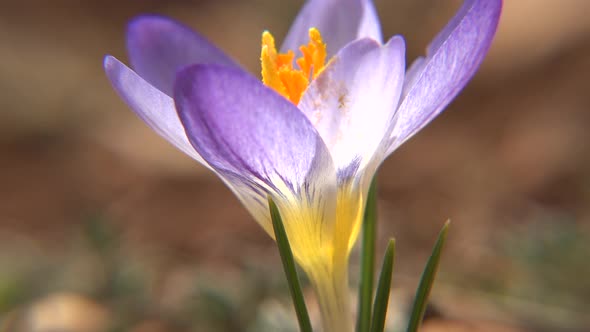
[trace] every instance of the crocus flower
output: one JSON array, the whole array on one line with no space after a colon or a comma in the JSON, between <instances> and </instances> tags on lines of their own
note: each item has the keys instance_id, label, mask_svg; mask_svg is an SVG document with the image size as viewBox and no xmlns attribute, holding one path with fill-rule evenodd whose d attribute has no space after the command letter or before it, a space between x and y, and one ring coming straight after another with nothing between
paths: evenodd
<instances>
[{"instance_id":1,"label":"crocus flower","mask_svg":"<svg viewBox=\"0 0 590 332\"><path fill-rule=\"evenodd\" d=\"M398 35L383 43L376 11L370 0L311 0L305 3L278 52L271 33L263 32L261 54L262 80L244 70L229 57L201 36L173 20L155 16L141 16L130 22L127 33L127 44L132 70L110 55L105 58L105 71L115 89L136 114L159 134L185 153L217 174L237 196L260 225L273 237L267 201L271 196L279 208L295 258L308 275L318 294L325 332L353 331L348 298L348 256L358 234L369 185L378 167L387 156L431 121L464 87L484 58L496 30L502 5L502 0L466 0L456 15L429 45L425 56L416 59L406 72L404 40Z\"/></svg>"}]
</instances>

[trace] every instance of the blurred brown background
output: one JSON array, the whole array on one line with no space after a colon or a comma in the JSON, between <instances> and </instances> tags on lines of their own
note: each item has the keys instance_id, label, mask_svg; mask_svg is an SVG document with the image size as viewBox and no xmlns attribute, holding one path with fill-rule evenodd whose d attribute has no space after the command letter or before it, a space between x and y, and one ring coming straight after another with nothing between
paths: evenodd
<instances>
[{"instance_id":1,"label":"blurred brown background","mask_svg":"<svg viewBox=\"0 0 590 332\"><path fill-rule=\"evenodd\" d=\"M170 15L201 32L249 69L257 73L261 31L268 29L281 41L303 1L294 0L56 1L2 1L0 18L0 331L293 331L292 312L274 245L218 179L149 130L113 92L102 70L102 57L109 53L125 61L124 32L126 21L141 12ZM590 0L507 0L497 37L478 75L442 116L390 157L379 173L380 244L393 235L398 245L390 326L393 332L403 319L418 278L439 229L448 217L453 221L448 246L432 296L432 307L423 331L587 331L590 327L590 205L590 84ZM424 47L460 6L459 0L377 0L384 36L404 34L408 45L408 62L423 53ZM352 259L353 277L358 269L356 257Z\"/></svg>"}]
</instances>

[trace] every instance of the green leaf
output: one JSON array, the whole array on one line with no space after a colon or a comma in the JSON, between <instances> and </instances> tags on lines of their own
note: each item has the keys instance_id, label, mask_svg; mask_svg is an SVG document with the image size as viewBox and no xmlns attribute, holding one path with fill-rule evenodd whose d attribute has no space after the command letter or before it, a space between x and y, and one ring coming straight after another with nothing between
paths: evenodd
<instances>
[{"instance_id":1,"label":"green leaf","mask_svg":"<svg viewBox=\"0 0 590 332\"><path fill-rule=\"evenodd\" d=\"M276 205L273 200L269 196L269 207L276 240L283 265L296 312L301 332L312 332L311 324L298 277L292 252L280 214Z\"/></svg>"},{"instance_id":2,"label":"green leaf","mask_svg":"<svg viewBox=\"0 0 590 332\"><path fill-rule=\"evenodd\" d=\"M371 325L371 332L383 332L385 324L390 293L395 249L395 240L390 238L383 260L382 267L379 279L373 308L374 310Z\"/></svg>"},{"instance_id":3,"label":"green leaf","mask_svg":"<svg viewBox=\"0 0 590 332\"><path fill-rule=\"evenodd\" d=\"M372 308L371 309L373 294L374 268L375 254L376 223L377 215L376 178L374 178L369 189L362 227L361 271L360 279L359 292L357 332L368 332L370 327Z\"/></svg>"},{"instance_id":4,"label":"green leaf","mask_svg":"<svg viewBox=\"0 0 590 332\"><path fill-rule=\"evenodd\" d=\"M446 240L450 221L447 221L440 232L430 257L424 270L419 284L417 289L407 330L407 332L416 332L422 321L427 304L429 295L436 275L443 247Z\"/></svg>"}]
</instances>

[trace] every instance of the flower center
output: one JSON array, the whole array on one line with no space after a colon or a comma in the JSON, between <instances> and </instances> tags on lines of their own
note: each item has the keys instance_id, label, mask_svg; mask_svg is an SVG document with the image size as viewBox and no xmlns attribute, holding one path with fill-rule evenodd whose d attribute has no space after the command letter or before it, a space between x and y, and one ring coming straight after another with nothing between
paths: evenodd
<instances>
[{"instance_id":1,"label":"flower center","mask_svg":"<svg viewBox=\"0 0 590 332\"><path fill-rule=\"evenodd\" d=\"M261 61L262 73L262 82L273 89L296 105L300 102L301 97L311 81L323 70L326 60L326 45L323 41L319 31L315 28L309 29L309 44L300 46L302 56L295 61L299 69L293 68L294 51L290 50L283 54L277 53L273 36L267 31L263 32L262 39Z\"/></svg>"}]
</instances>

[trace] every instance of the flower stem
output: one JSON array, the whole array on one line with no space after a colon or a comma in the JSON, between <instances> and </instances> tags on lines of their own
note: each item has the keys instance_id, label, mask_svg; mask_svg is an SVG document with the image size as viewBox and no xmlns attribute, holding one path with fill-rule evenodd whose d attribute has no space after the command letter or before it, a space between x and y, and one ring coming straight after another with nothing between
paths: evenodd
<instances>
[{"instance_id":1,"label":"flower stem","mask_svg":"<svg viewBox=\"0 0 590 332\"><path fill-rule=\"evenodd\" d=\"M347 264L342 264L343 266L330 269L322 269L309 275L316 292L320 308L322 319L323 332L353 332L353 322L350 307L350 295L348 283L348 277Z\"/></svg>"}]
</instances>

